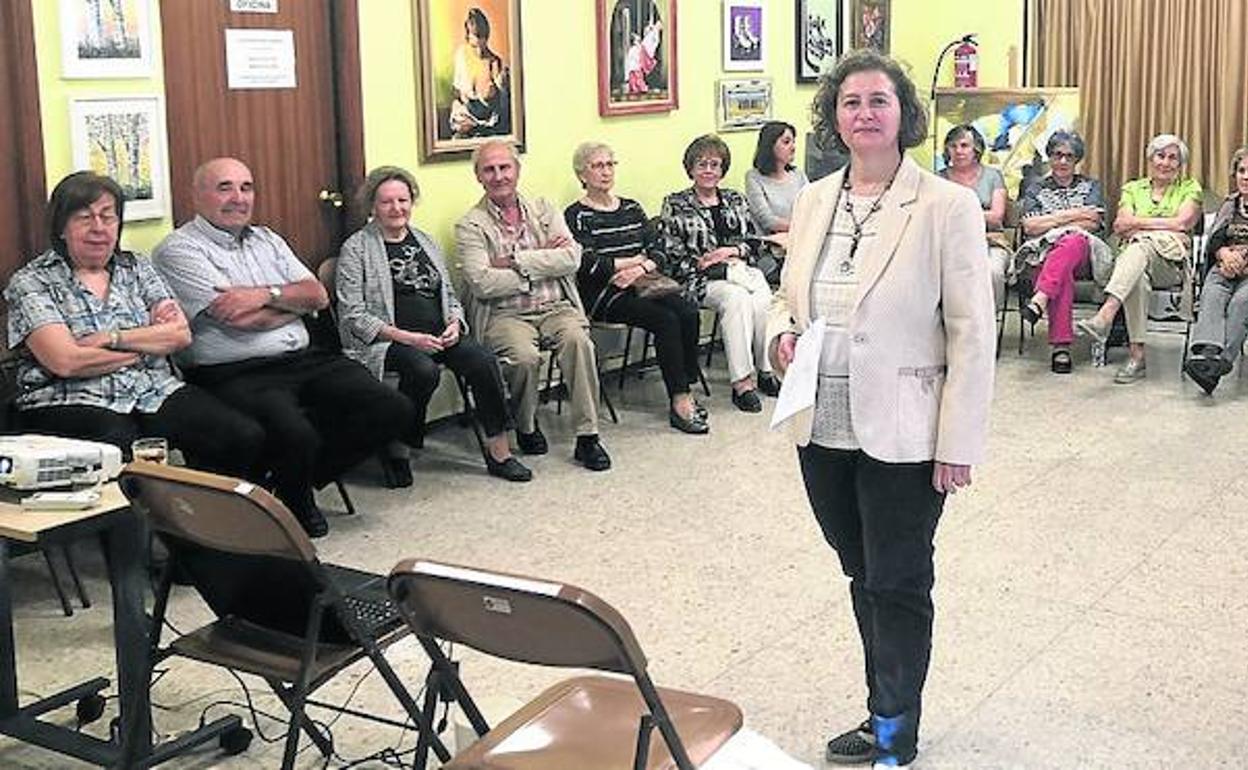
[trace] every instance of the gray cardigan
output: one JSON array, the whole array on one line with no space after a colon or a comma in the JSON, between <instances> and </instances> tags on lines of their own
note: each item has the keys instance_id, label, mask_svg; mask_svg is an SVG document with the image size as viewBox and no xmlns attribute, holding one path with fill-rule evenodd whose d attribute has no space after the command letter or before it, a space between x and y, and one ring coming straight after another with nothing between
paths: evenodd
<instances>
[{"instance_id":1,"label":"gray cardigan","mask_svg":"<svg viewBox=\"0 0 1248 770\"><path fill-rule=\"evenodd\" d=\"M378 335L384 326L393 325L395 316L393 282L386 250L380 227L375 221L371 221L346 240L342 246L336 267L335 280L340 335L344 354L362 363L379 379L383 377L384 364L390 341L378 339ZM434 241L427 235L409 224L409 229L441 275L441 301L445 323L460 322L462 334L467 332L463 308L454 291L444 258Z\"/></svg>"}]
</instances>

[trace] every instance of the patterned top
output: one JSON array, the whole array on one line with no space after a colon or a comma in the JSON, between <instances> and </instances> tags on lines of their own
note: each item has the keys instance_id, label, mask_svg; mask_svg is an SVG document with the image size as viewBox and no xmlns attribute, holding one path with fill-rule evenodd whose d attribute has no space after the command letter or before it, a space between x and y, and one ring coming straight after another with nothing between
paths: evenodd
<instances>
[{"instance_id":1,"label":"patterned top","mask_svg":"<svg viewBox=\"0 0 1248 770\"><path fill-rule=\"evenodd\" d=\"M529 290L495 300L495 310L525 313L543 309L563 299L559 284L556 279L533 279L529 283ZM499 207L492 201L487 201L487 209L499 229L501 244L505 250L515 251L541 248L540 238L535 229L525 216L523 207L518 207L521 217L520 223L513 225L508 223Z\"/></svg>"},{"instance_id":2,"label":"patterned top","mask_svg":"<svg viewBox=\"0 0 1248 770\"><path fill-rule=\"evenodd\" d=\"M1104 208L1105 202L1101 184L1097 180L1076 174L1072 178L1069 185L1062 186L1050 175L1029 186L1020 201L1020 210L1022 218L1050 215L1058 211L1087 207ZM1092 234L1100 235L1104 232L1105 226L1104 217L1102 217L1102 227Z\"/></svg>"},{"instance_id":3,"label":"patterned top","mask_svg":"<svg viewBox=\"0 0 1248 770\"><path fill-rule=\"evenodd\" d=\"M878 234L878 225L875 216L869 214L877 198L842 192L814 272L811 287L811 313L813 317L825 319L826 327L820 362L812 429L811 442L826 448L852 450L860 447L854 432L850 402L849 355L851 312L858 287L857 258ZM851 254L855 219L863 225L857 250ZM847 199L853 208L853 220L843 204Z\"/></svg>"},{"instance_id":4,"label":"patterned top","mask_svg":"<svg viewBox=\"0 0 1248 770\"><path fill-rule=\"evenodd\" d=\"M581 261L577 274L578 288L590 318L600 318L610 304L622 292L610 282L615 272L615 259L632 257L648 252L654 241L654 234L643 208L637 201L621 197L617 208L609 211L592 208L578 201L572 203L564 211L565 220L575 240L583 246Z\"/></svg>"},{"instance_id":5,"label":"patterned top","mask_svg":"<svg viewBox=\"0 0 1248 770\"><path fill-rule=\"evenodd\" d=\"M307 329L301 318L294 318L280 327L264 330L239 329L218 320L205 311L219 294L219 287L254 287L284 285L315 278L280 235L266 227L248 226L238 235L217 227L201 216L197 216L166 237L153 252L153 263L177 297L190 321L194 342L176 357L185 366L209 365L280 355L305 349L309 342Z\"/></svg>"},{"instance_id":6,"label":"patterned top","mask_svg":"<svg viewBox=\"0 0 1248 770\"><path fill-rule=\"evenodd\" d=\"M17 348L34 330L50 324L64 324L75 339L100 331L125 330L151 325L149 309L158 302L174 296L147 259L123 251L110 260L110 281L106 298L98 298L74 274L68 260L50 249L15 272L3 294L9 306L8 339L10 348ZM183 385L174 375L165 356L142 355L137 363L98 377L60 378L41 366L27 348L19 365L17 407L22 410L54 406L94 406L125 414L135 411L152 413L159 409L167 396Z\"/></svg>"},{"instance_id":7,"label":"patterned top","mask_svg":"<svg viewBox=\"0 0 1248 770\"><path fill-rule=\"evenodd\" d=\"M1161 201L1154 201L1152 197L1152 182L1146 177L1125 183L1122 187L1119 208L1129 208L1137 217L1152 218L1163 218L1175 216L1182 205L1190 200L1199 204L1203 203L1203 190L1198 182L1190 178L1179 179L1166 188Z\"/></svg>"},{"instance_id":8,"label":"patterned top","mask_svg":"<svg viewBox=\"0 0 1248 770\"><path fill-rule=\"evenodd\" d=\"M752 266L757 258L758 245L757 234L745 199L739 192L722 188L718 190L725 229L732 234L725 239L717 233L710 207L701 205L693 187L665 196L661 214L663 235L662 244L663 260L659 265L675 280L685 285L686 296L700 303L706 294L707 274L697 269L698 260L705 254L721 246L739 247L742 251L742 258Z\"/></svg>"}]
</instances>

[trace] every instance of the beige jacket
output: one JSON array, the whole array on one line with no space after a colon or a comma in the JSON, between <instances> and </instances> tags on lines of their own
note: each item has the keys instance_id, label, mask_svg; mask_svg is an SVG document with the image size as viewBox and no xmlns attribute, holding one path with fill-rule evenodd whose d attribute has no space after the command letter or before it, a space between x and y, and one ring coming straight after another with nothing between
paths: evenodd
<instances>
[{"instance_id":1,"label":"beige jacket","mask_svg":"<svg viewBox=\"0 0 1248 770\"><path fill-rule=\"evenodd\" d=\"M952 464L975 465L984 459L994 372L995 322L983 215L974 192L924 171L910 158L904 159L879 215L879 237L865 243L859 252L859 283L850 324L850 397L853 428L863 451L877 460L896 463L935 460ZM841 193L843 169L805 188L794 205L788 253L780 287L773 298L767 336L773 359L779 334L786 332L800 333L810 325L812 275ZM800 446L810 443L812 409L791 421L793 438Z\"/></svg>"},{"instance_id":2,"label":"beige jacket","mask_svg":"<svg viewBox=\"0 0 1248 770\"><path fill-rule=\"evenodd\" d=\"M518 198L526 220L533 224L541 242L546 243L555 235L564 235L571 244L562 248L521 250L515 253L516 269L492 267L489 256L502 252L502 234L489 208L489 201L485 196L463 216L455 226L456 256L460 273L467 287L464 299L474 336L481 338L487 328L493 312L494 300L527 291L531 280L539 278L557 279L565 297L578 309L584 312L575 281L576 272L580 265L581 247L572 237L564 219L544 198Z\"/></svg>"}]
</instances>

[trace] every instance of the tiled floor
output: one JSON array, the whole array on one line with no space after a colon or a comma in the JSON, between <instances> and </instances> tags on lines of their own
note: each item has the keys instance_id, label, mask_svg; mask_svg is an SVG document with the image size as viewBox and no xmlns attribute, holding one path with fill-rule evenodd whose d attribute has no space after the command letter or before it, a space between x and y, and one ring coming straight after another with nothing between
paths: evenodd
<instances>
[{"instance_id":1,"label":"tiled floor","mask_svg":"<svg viewBox=\"0 0 1248 770\"><path fill-rule=\"evenodd\" d=\"M938 538L937 626L919 768L1217 768L1248 764L1248 522L1243 502L1248 492L1248 380L1231 375L1213 400L1178 377L1179 338L1155 335L1148 381L1125 387L1111 384L1113 368L1092 369L1082 348L1072 377L1051 376L1039 338L1022 358L1007 349L999 365L990 456L971 490L948 501ZM766 428L766 416L738 414L728 403L724 371L712 371L711 436L687 437L665 427L661 383L653 373L618 397L624 423L602 429L616 465L608 474L591 474L572 464L568 421L543 413L553 452L531 463L538 478L530 485L510 485L485 477L469 433L450 424L436 431L415 464L416 486L406 493L380 489L367 468L352 487L360 516L331 518L333 532L317 545L326 559L384 571L403 556L418 555L566 580L591 589L616 605L631 621L661 684L714 692L742 705L749 725L818 768L825 737L863 718L861 659L842 579L808 512L790 445ZM29 696L109 669L109 615L99 559L84 553L96 607L62 620L37 558L21 560L15 569L21 682ZM244 693L229 676L190 663L173 663L154 691L156 728L166 735L191 727L213 701L242 702ZM559 674L463 655L468 682L503 699L528 697ZM332 728L341 754L350 760L413 739L411 735L343 719ZM247 754L227 761L207 750L173 767L274 768L281 748L256 742ZM0 743L0 768L66 768L78 765L6 740ZM415 690L423 678L424 659L415 645L404 641L390 655ZM365 677L352 705L398 712L377 677ZM172 611L175 626L191 626L203 613L193 600L179 600ZM362 667L324 692L328 700L346 700L367 669ZM281 713L259 682L248 682L262 709ZM321 767L320 758L305 750L299 767ZM265 734L278 735L279 724L263 720ZM328 509L339 504L330 492L321 498ZM224 704L209 715L245 709Z\"/></svg>"}]
</instances>

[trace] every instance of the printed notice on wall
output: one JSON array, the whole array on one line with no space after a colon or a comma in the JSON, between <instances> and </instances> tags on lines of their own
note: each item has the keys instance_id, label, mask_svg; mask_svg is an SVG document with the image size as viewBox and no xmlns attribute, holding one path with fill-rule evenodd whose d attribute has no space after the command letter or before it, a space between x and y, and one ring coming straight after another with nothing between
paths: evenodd
<instances>
[{"instance_id":1,"label":"printed notice on wall","mask_svg":"<svg viewBox=\"0 0 1248 770\"><path fill-rule=\"evenodd\" d=\"M278 0L230 0L230 12L243 13L249 12L256 13L269 13L276 14L278 11Z\"/></svg>"},{"instance_id":2,"label":"printed notice on wall","mask_svg":"<svg viewBox=\"0 0 1248 770\"><path fill-rule=\"evenodd\" d=\"M292 89L296 87L295 56L293 30L261 29L225 29L227 76L228 89Z\"/></svg>"}]
</instances>

